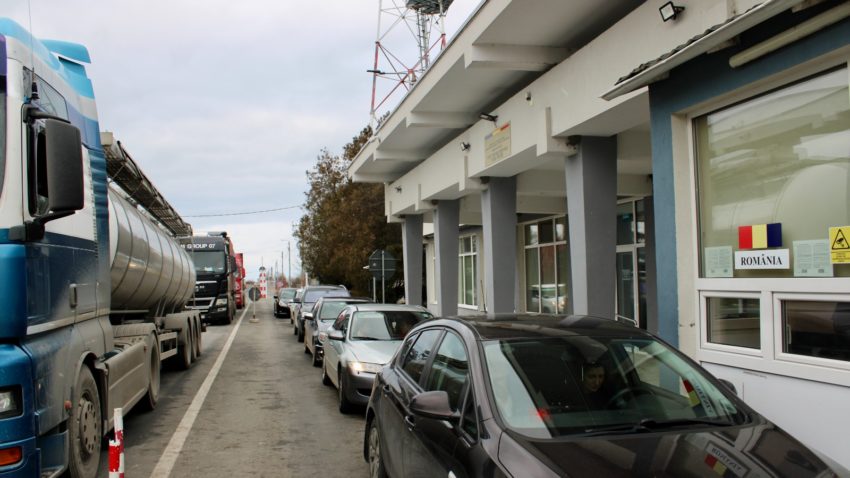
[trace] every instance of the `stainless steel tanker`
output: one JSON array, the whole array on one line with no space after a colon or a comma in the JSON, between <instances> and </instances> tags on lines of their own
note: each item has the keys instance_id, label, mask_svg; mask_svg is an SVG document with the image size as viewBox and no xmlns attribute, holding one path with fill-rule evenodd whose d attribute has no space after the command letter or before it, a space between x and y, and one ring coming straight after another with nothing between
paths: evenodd
<instances>
[{"instance_id":1,"label":"stainless steel tanker","mask_svg":"<svg viewBox=\"0 0 850 478\"><path fill-rule=\"evenodd\" d=\"M148 311L149 315L160 316L181 311L193 293L196 276L191 258L172 236L160 226L156 225L141 211L116 191L109 189L109 222L112 311L117 312Z\"/></svg>"}]
</instances>

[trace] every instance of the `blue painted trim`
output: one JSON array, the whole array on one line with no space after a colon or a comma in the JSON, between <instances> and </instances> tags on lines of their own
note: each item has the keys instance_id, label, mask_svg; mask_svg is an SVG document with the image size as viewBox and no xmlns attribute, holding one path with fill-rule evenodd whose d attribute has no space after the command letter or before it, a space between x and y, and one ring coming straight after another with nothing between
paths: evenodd
<instances>
[{"instance_id":1,"label":"blue painted trim","mask_svg":"<svg viewBox=\"0 0 850 478\"><path fill-rule=\"evenodd\" d=\"M90 81L87 77L83 66L75 63L73 68L69 67L70 60L61 60L40 40L35 38L26 30L14 21L8 18L0 18L0 34L16 39L27 45L31 46L34 54L44 61L48 66L59 74L80 95L89 98L94 98L93 89ZM70 43L60 42L67 45L63 49L73 53L75 57L88 57L88 51L83 55L85 48L81 45L76 45L74 50L69 47ZM56 41L48 41L53 45L60 43Z\"/></svg>"},{"instance_id":2,"label":"blue painted trim","mask_svg":"<svg viewBox=\"0 0 850 478\"><path fill-rule=\"evenodd\" d=\"M43 39L41 41L47 49L59 55L61 55L76 62L83 63L91 63L91 59L88 51L86 47L80 44L64 41Z\"/></svg>"},{"instance_id":3,"label":"blue painted trim","mask_svg":"<svg viewBox=\"0 0 850 478\"><path fill-rule=\"evenodd\" d=\"M33 371L31 359L20 347L9 344L0 344L0 383L0 387L15 386L21 386L22 410L21 415L0 420L0 447L17 444L22 441L32 440L36 433L34 417Z\"/></svg>"},{"instance_id":4,"label":"blue painted trim","mask_svg":"<svg viewBox=\"0 0 850 478\"><path fill-rule=\"evenodd\" d=\"M0 308L0 338L25 337L27 326L26 322L27 310L26 246L18 244L2 244L0 248L0 295L3 304Z\"/></svg>"},{"instance_id":5,"label":"blue painted trim","mask_svg":"<svg viewBox=\"0 0 850 478\"><path fill-rule=\"evenodd\" d=\"M6 39L4 35L0 34L0 76L7 76L7 60Z\"/></svg>"},{"instance_id":6,"label":"blue painted trim","mask_svg":"<svg viewBox=\"0 0 850 478\"><path fill-rule=\"evenodd\" d=\"M820 12L824 8L812 8L804 14L785 13L742 34L741 44L734 48L699 57L671 71L667 79L651 85L649 89L651 117L651 141L653 161L653 188L656 224L657 251L676 251L675 200L671 116L694 106L753 83L829 53L850 44L850 20L845 20L744 66L732 69L728 62L730 56L792 27ZM677 267L675 255L661 255L657 261L657 271L659 336L678 347L679 309ZM688 321L691 311L684 311L684 321Z\"/></svg>"}]
</instances>

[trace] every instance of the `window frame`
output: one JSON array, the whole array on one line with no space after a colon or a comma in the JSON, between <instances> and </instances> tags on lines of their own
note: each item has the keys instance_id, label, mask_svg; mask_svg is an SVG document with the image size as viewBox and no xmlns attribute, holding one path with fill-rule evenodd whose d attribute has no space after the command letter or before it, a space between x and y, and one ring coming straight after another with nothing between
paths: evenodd
<instances>
[{"instance_id":1,"label":"window frame","mask_svg":"<svg viewBox=\"0 0 850 478\"><path fill-rule=\"evenodd\" d=\"M479 277L478 268L480 262L479 257L478 234L471 234L461 235L458 239L458 307L466 309L478 310L480 294L478 288ZM473 303L469 304L464 302L466 289L464 269L464 262L468 257L472 262L472 282L471 286L473 298ZM470 240L470 251L464 252L463 244L464 240Z\"/></svg>"},{"instance_id":2,"label":"window frame","mask_svg":"<svg viewBox=\"0 0 850 478\"><path fill-rule=\"evenodd\" d=\"M563 245L566 252L566 271L567 277L563 278L566 294L567 310L554 313L558 315L567 315L569 308L571 285L571 268L569 239L569 221L566 214L556 214L532 220L517 223L518 233L518 246L522 267L520 271L521 302L524 308L525 312L533 314L546 314L542 310L542 280L541 249L548 247L554 247L554 265L556 292L556 306L560 297L557 285L561 279L558 275L558 247ZM530 310L528 298L529 285L527 279L527 253L528 249L537 249L537 285L539 289L538 310ZM526 226L540 224L547 221L551 222L553 227L553 242L540 242L540 233L538 228L538 238L536 242L527 244L526 231ZM558 220L564 220L564 239L559 241L557 232Z\"/></svg>"}]
</instances>

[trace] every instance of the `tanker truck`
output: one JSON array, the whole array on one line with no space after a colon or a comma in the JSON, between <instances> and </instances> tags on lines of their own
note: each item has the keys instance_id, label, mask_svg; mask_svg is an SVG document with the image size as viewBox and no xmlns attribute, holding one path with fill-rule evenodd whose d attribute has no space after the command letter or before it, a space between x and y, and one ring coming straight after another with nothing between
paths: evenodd
<instances>
[{"instance_id":1,"label":"tanker truck","mask_svg":"<svg viewBox=\"0 0 850 478\"><path fill-rule=\"evenodd\" d=\"M84 66L91 61L85 46L59 41L39 41L12 20L0 19L0 308L0 476L54 477L67 471L72 478L93 478L98 471L103 437L113 427L113 410L120 407L126 412L137 404L151 410L159 402L161 361L168 359L187 369L199 355L202 326L197 312L183 308L194 291L194 263L174 238L193 233L142 172L123 147L108 134L100 135L94 94Z\"/></svg>"}]
</instances>

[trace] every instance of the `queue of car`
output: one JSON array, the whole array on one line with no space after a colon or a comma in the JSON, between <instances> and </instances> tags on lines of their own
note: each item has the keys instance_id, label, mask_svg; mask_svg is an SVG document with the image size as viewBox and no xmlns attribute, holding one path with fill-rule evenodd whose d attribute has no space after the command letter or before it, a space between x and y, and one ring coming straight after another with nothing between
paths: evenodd
<instances>
[{"instance_id":1,"label":"queue of car","mask_svg":"<svg viewBox=\"0 0 850 478\"><path fill-rule=\"evenodd\" d=\"M424 307L370 303L367 299L325 297L305 313L305 352L310 352L315 366L321 363L323 383L337 388L340 413L366 406L363 454L372 477L557 477L561 476L816 477L850 477L850 471L809 448L741 401L730 383L716 379L695 362L650 333L630 325L597 317L536 314L434 318Z\"/></svg>"}]
</instances>

